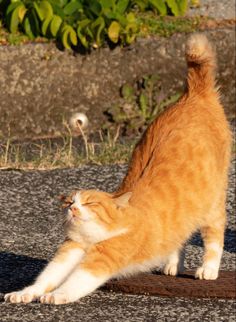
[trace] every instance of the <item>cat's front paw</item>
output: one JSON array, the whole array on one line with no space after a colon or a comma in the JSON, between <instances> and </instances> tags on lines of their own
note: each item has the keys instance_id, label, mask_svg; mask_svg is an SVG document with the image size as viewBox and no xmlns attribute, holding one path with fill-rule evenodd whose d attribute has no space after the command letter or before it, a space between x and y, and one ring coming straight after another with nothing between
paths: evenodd
<instances>
[{"instance_id":1,"label":"cat's front paw","mask_svg":"<svg viewBox=\"0 0 236 322\"><path fill-rule=\"evenodd\" d=\"M63 293L48 293L40 297L40 302L44 304L53 304L57 305L64 304L72 302L71 301L67 294Z\"/></svg>"},{"instance_id":2,"label":"cat's front paw","mask_svg":"<svg viewBox=\"0 0 236 322\"><path fill-rule=\"evenodd\" d=\"M213 280L217 279L218 275L218 269L210 267L211 266L204 265L200 267L199 267L196 272L195 274L195 278L209 280Z\"/></svg>"},{"instance_id":3,"label":"cat's front paw","mask_svg":"<svg viewBox=\"0 0 236 322\"><path fill-rule=\"evenodd\" d=\"M36 300L37 298L36 294L35 294L31 292L27 292L27 290L21 290L23 291L14 292L6 294L5 294L4 298L5 302L16 303L29 303Z\"/></svg>"},{"instance_id":4,"label":"cat's front paw","mask_svg":"<svg viewBox=\"0 0 236 322\"><path fill-rule=\"evenodd\" d=\"M166 264L164 267L163 272L165 275L176 276L178 273L178 265L174 264Z\"/></svg>"}]
</instances>

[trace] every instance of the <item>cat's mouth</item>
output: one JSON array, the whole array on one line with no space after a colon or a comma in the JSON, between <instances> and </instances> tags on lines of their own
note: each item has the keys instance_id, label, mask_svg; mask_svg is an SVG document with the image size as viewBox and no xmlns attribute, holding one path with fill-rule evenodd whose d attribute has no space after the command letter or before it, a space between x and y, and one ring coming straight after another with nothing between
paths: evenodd
<instances>
[{"instance_id":1,"label":"cat's mouth","mask_svg":"<svg viewBox=\"0 0 236 322\"><path fill-rule=\"evenodd\" d=\"M82 222L86 222L87 220L81 217L81 215L73 213L73 211L69 208L66 213L65 217L64 224L72 224Z\"/></svg>"}]
</instances>

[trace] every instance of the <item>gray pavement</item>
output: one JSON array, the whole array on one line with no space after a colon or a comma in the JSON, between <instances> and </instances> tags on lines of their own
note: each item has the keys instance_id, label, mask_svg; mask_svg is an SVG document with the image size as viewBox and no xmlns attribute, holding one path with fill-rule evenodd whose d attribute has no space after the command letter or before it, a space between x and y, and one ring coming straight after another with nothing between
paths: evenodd
<instances>
[{"instance_id":1,"label":"gray pavement","mask_svg":"<svg viewBox=\"0 0 236 322\"><path fill-rule=\"evenodd\" d=\"M62 215L57 197L74 189L84 189L93 188L111 191L115 189L126 171L126 165L113 165L111 166L85 166L78 169L71 169L44 171L27 171L5 170L0 171L0 201L1 205L0 222L0 294L20 288L31 282L51 257L62 239ZM36 303L25 305L0 303L0 322L21 321L122 321L212 321L235 321L235 302L230 300L175 298L169 298L149 296L131 295L101 291L98 291L76 303L64 306L47 306ZM234 187L235 183L235 162L233 162L230 177L230 186L228 190L228 199L227 203L228 219L225 247L221 268L225 270L235 270L236 236L235 205ZM188 244L185 264L186 268L194 269L199 263L202 252L202 245L199 235L195 235Z\"/></svg>"}]
</instances>

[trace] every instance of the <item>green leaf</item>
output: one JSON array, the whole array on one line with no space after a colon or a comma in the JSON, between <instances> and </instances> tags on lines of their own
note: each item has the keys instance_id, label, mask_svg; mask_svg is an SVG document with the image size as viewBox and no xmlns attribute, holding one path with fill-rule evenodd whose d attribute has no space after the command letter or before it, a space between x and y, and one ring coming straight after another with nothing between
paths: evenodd
<instances>
[{"instance_id":1,"label":"green leaf","mask_svg":"<svg viewBox=\"0 0 236 322\"><path fill-rule=\"evenodd\" d=\"M59 4L58 5L62 8L66 6L69 1L70 0L56 0Z\"/></svg>"},{"instance_id":2,"label":"green leaf","mask_svg":"<svg viewBox=\"0 0 236 322\"><path fill-rule=\"evenodd\" d=\"M63 44L66 49L71 49L71 44L75 46L77 45L78 41L76 32L73 28L72 26L68 25L64 25L62 29L62 42Z\"/></svg>"},{"instance_id":3,"label":"green leaf","mask_svg":"<svg viewBox=\"0 0 236 322\"><path fill-rule=\"evenodd\" d=\"M52 6L53 14L59 15L62 18L66 17L65 16L63 9L62 7L61 9L61 7L57 1L54 1L50 0L51 6Z\"/></svg>"},{"instance_id":4,"label":"green leaf","mask_svg":"<svg viewBox=\"0 0 236 322\"><path fill-rule=\"evenodd\" d=\"M99 16L101 12L102 8L101 4L96 0L92 0L94 1L89 2L89 8L92 12L93 13L97 16Z\"/></svg>"},{"instance_id":5,"label":"green leaf","mask_svg":"<svg viewBox=\"0 0 236 322\"><path fill-rule=\"evenodd\" d=\"M96 36L96 47L99 47L101 44L101 34L105 27L105 23L104 18L100 16L101 17L97 18L95 22L91 24L91 28L95 30Z\"/></svg>"},{"instance_id":6,"label":"green leaf","mask_svg":"<svg viewBox=\"0 0 236 322\"><path fill-rule=\"evenodd\" d=\"M48 28L52 19L52 16L49 16L43 21L41 29L43 35L46 36L47 34Z\"/></svg>"},{"instance_id":7,"label":"green leaf","mask_svg":"<svg viewBox=\"0 0 236 322\"><path fill-rule=\"evenodd\" d=\"M94 34L91 29L90 26L87 26L85 29L86 36L87 34L90 38L91 42L94 42Z\"/></svg>"},{"instance_id":8,"label":"green leaf","mask_svg":"<svg viewBox=\"0 0 236 322\"><path fill-rule=\"evenodd\" d=\"M134 13L131 12L127 14L126 18L129 23L135 23L136 22L136 18Z\"/></svg>"},{"instance_id":9,"label":"green leaf","mask_svg":"<svg viewBox=\"0 0 236 322\"><path fill-rule=\"evenodd\" d=\"M125 30L126 34L126 43L129 44L130 44L135 40L138 29L137 24L135 23L130 23L126 26Z\"/></svg>"},{"instance_id":10,"label":"green leaf","mask_svg":"<svg viewBox=\"0 0 236 322\"><path fill-rule=\"evenodd\" d=\"M21 4L22 4L22 2L18 0L18 1L15 2L10 4L7 8L6 13L6 15L10 14L13 10Z\"/></svg>"},{"instance_id":11,"label":"green leaf","mask_svg":"<svg viewBox=\"0 0 236 322\"><path fill-rule=\"evenodd\" d=\"M113 43L117 43L119 39L119 35L121 27L119 23L117 21L113 21L110 25L108 29L108 36L109 38Z\"/></svg>"},{"instance_id":12,"label":"green leaf","mask_svg":"<svg viewBox=\"0 0 236 322\"><path fill-rule=\"evenodd\" d=\"M172 13L176 16L180 15L179 14L179 11L177 3L175 0L166 0L166 2L168 6L171 10Z\"/></svg>"},{"instance_id":13,"label":"green leaf","mask_svg":"<svg viewBox=\"0 0 236 322\"><path fill-rule=\"evenodd\" d=\"M74 0L74 1L69 2L64 8L63 10L65 15L71 15L73 14L78 10L83 8L81 3L78 1Z\"/></svg>"},{"instance_id":14,"label":"green leaf","mask_svg":"<svg viewBox=\"0 0 236 322\"><path fill-rule=\"evenodd\" d=\"M32 9L29 13L29 17L31 25L32 30L35 36L35 37L39 35L41 30L40 31L40 27L38 17L34 8L32 8Z\"/></svg>"},{"instance_id":15,"label":"green leaf","mask_svg":"<svg viewBox=\"0 0 236 322\"><path fill-rule=\"evenodd\" d=\"M117 13L114 13L112 20L117 20L123 28L127 25L127 17L124 17L126 16L119 14L121 13L115 12Z\"/></svg>"},{"instance_id":16,"label":"green leaf","mask_svg":"<svg viewBox=\"0 0 236 322\"><path fill-rule=\"evenodd\" d=\"M88 42L85 36L85 35L82 34L82 27L80 26L78 26L77 31L77 35L82 45L86 48L88 48L89 44L88 46Z\"/></svg>"},{"instance_id":17,"label":"green leaf","mask_svg":"<svg viewBox=\"0 0 236 322\"><path fill-rule=\"evenodd\" d=\"M48 17L52 17L53 15L53 9L51 5L48 1L41 1L39 7L41 11L42 17L43 15L43 19L47 19Z\"/></svg>"},{"instance_id":18,"label":"green leaf","mask_svg":"<svg viewBox=\"0 0 236 322\"><path fill-rule=\"evenodd\" d=\"M45 13L44 12L36 2L33 2L33 6L40 20L43 21L45 17Z\"/></svg>"},{"instance_id":19,"label":"green leaf","mask_svg":"<svg viewBox=\"0 0 236 322\"><path fill-rule=\"evenodd\" d=\"M50 30L53 37L57 37L56 36L61 26L62 22L62 20L60 16L54 15L50 23Z\"/></svg>"},{"instance_id":20,"label":"green leaf","mask_svg":"<svg viewBox=\"0 0 236 322\"><path fill-rule=\"evenodd\" d=\"M75 47L78 43L78 41L76 31L70 26L71 28L70 27L69 37L71 42Z\"/></svg>"},{"instance_id":21,"label":"green leaf","mask_svg":"<svg viewBox=\"0 0 236 322\"><path fill-rule=\"evenodd\" d=\"M91 21L90 19L85 19L81 21L78 21L78 25L80 26L80 30L81 29L85 27L92 22Z\"/></svg>"},{"instance_id":22,"label":"green leaf","mask_svg":"<svg viewBox=\"0 0 236 322\"><path fill-rule=\"evenodd\" d=\"M128 7L128 6L130 2L130 0L118 0L117 4L116 5L116 9L120 14L124 14L124 13Z\"/></svg>"},{"instance_id":23,"label":"green leaf","mask_svg":"<svg viewBox=\"0 0 236 322\"><path fill-rule=\"evenodd\" d=\"M110 20L116 20L117 18L117 13L115 12L109 11L111 10L107 10L103 12L104 16Z\"/></svg>"},{"instance_id":24,"label":"green leaf","mask_svg":"<svg viewBox=\"0 0 236 322\"><path fill-rule=\"evenodd\" d=\"M149 0L150 4L156 9L157 9L161 16L162 14L163 16L167 14L167 8L164 0Z\"/></svg>"},{"instance_id":25,"label":"green leaf","mask_svg":"<svg viewBox=\"0 0 236 322\"><path fill-rule=\"evenodd\" d=\"M71 46L70 46L68 37L69 33L68 25L67 25L63 27L62 32L62 38L61 38L63 46L67 49L71 49Z\"/></svg>"},{"instance_id":26,"label":"green leaf","mask_svg":"<svg viewBox=\"0 0 236 322\"><path fill-rule=\"evenodd\" d=\"M24 20L23 24L24 30L26 34L30 39L34 39L35 37L31 27L30 21L29 17L26 17Z\"/></svg>"},{"instance_id":27,"label":"green leaf","mask_svg":"<svg viewBox=\"0 0 236 322\"><path fill-rule=\"evenodd\" d=\"M100 0L100 3L103 11L108 9L112 9L113 8L115 4L114 0Z\"/></svg>"},{"instance_id":28,"label":"green leaf","mask_svg":"<svg viewBox=\"0 0 236 322\"><path fill-rule=\"evenodd\" d=\"M18 29L18 26L20 22L19 16L19 12L20 8L24 5L22 4L20 4L12 11L10 19L10 28L9 28L11 33L16 33Z\"/></svg>"},{"instance_id":29,"label":"green leaf","mask_svg":"<svg viewBox=\"0 0 236 322\"><path fill-rule=\"evenodd\" d=\"M24 29L27 35L30 39L34 39L35 37L39 35L40 31L38 17L33 7L32 10L28 11L27 16L28 17L25 17L23 24Z\"/></svg>"},{"instance_id":30,"label":"green leaf","mask_svg":"<svg viewBox=\"0 0 236 322\"><path fill-rule=\"evenodd\" d=\"M67 3L71 0L49 0L53 7L55 5L61 8L62 8L67 5Z\"/></svg>"},{"instance_id":31,"label":"green leaf","mask_svg":"<svg viewBox=\"0 0 236 322\"><path fill-rule=\"evenodd\" d=\"M22 4L19 9L18 14L18 18L19 16L20 23L22 23L25 15L27 11L27 10L24 4Z\"/></svg>"},{"instance_id":32,"label":"green leaf","mask_svg":"<svg viewBox=\"0 0 236 322\"><path fill-rule=\"evenodd\" d=\"M184 15L186 13L188 6L188 0L177 0L177 4L179 9L179 13L180 15Z\"/></svg>"}]
</instances>

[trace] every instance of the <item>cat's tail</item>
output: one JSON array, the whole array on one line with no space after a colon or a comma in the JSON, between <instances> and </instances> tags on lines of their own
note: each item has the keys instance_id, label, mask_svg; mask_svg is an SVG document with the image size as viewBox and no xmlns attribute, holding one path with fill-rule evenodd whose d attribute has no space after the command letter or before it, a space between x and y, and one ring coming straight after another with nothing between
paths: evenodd
<instances>
[{"instance_id":1,"label":"cat's tail","mask_svg":"<svg viewBox=\"0 0 236 322\"><path fill-rule=\"evenodd\" d=\"M215 79L216 59L216 55L214 50L211 44L207 38L204 34L193 34L188 40L186 46L186 57L187 61L188 69L187 83L189 92L195 92L199 93L211 91L215 89L217 92L217 88L215 86Z\"/></svg>"}]
</instances>

